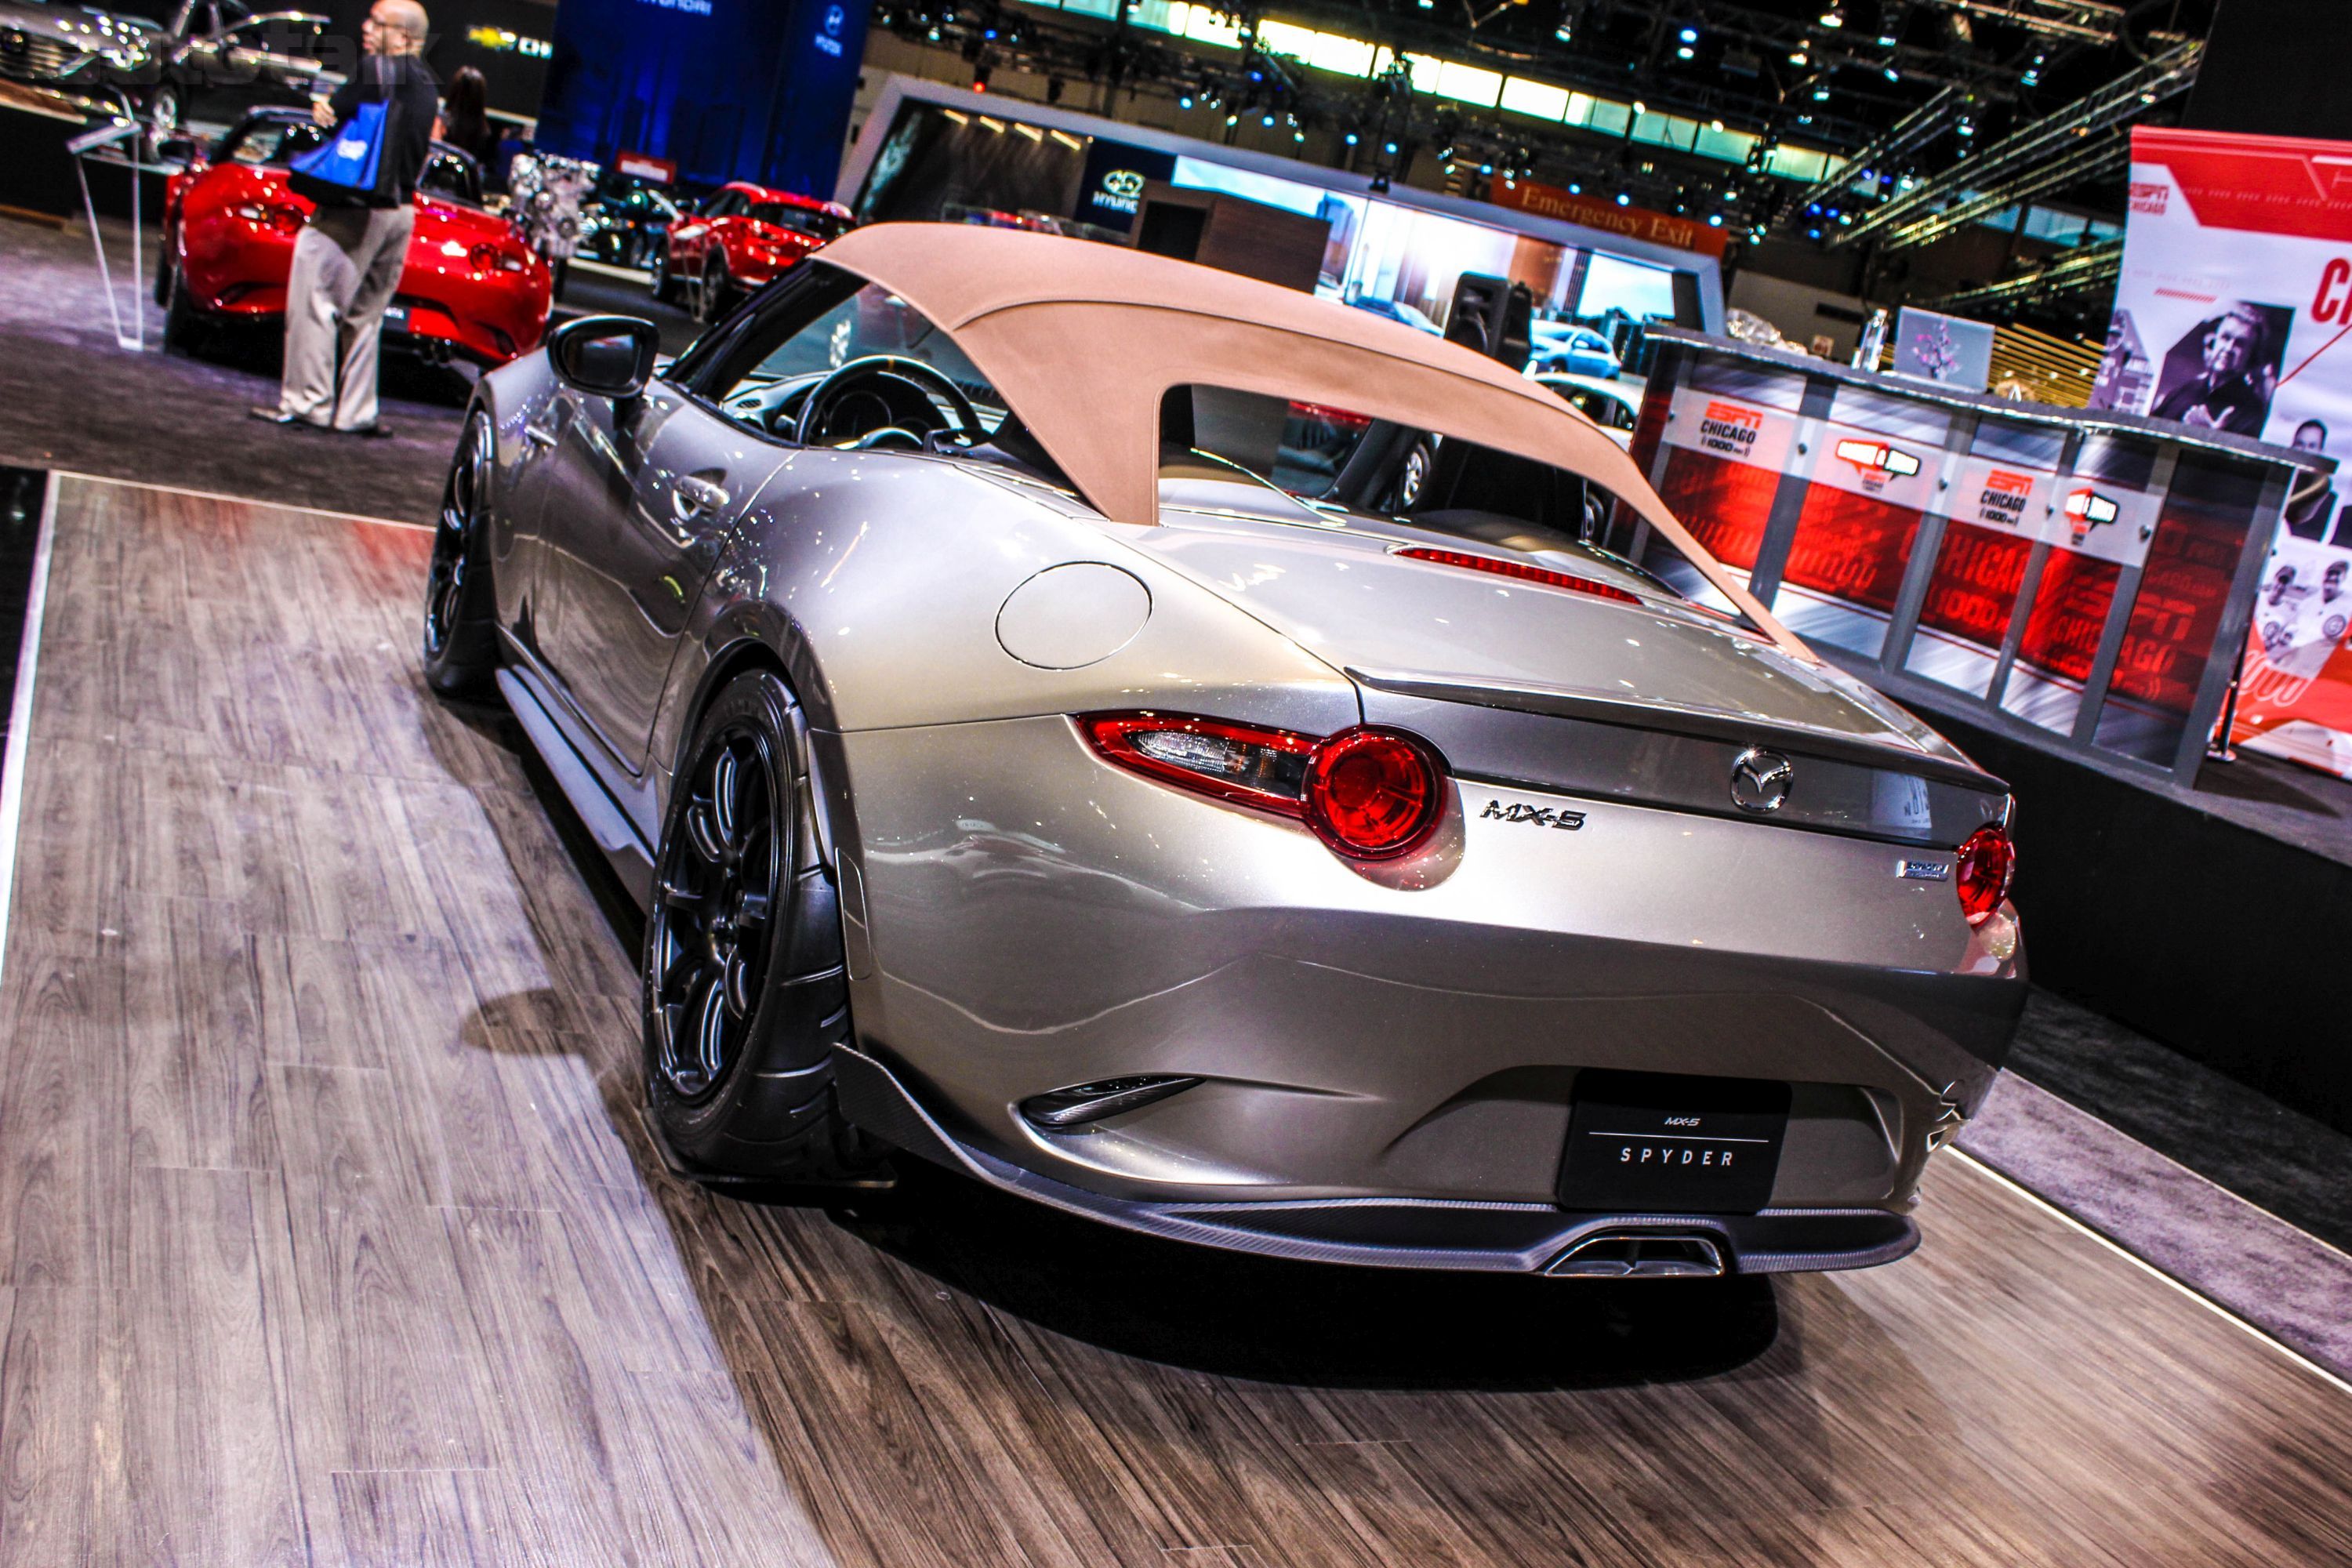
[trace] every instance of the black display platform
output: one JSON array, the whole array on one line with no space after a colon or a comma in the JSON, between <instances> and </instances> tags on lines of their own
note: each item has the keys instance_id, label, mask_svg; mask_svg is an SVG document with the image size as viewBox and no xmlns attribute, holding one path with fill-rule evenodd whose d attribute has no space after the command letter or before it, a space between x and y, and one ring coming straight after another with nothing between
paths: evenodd
<instances>
[{"instance_id":1,"label":"black display platform","mask_svg":"<svg viewBox=\"0 0 2352 1568\"><path fill-rule=\"evenodd\" d=\"M1912 689L1897 694L2013 788L2020 866L2014 900L2021 913L2033 980L2339 1131L2352 1131L2352 784L2250 752L2233 763L2208 762L2193 792L2145 777L2122 765L2105 770L2041 749L2022 725L1995 729L1946 713Z\"/></svg>"}]
</instances>

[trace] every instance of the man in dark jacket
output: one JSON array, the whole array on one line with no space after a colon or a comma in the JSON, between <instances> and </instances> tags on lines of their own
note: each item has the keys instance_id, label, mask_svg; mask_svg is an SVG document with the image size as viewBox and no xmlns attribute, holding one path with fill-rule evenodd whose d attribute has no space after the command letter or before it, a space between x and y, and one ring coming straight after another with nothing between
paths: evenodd
<instances>
[{"instance_id":1,"label":"man in dark jacket","mask_svg":"<svg viewBox=\"0 0 2352 1568\"><path fill-rule=\"evenodd\" d=\"M437 111L437 82L419 57L427 31L426 13L413 0L377 0L361 26L364 56L356 73L332 98L313 103L319 123L331 127L348 124L363 102L384 102L388 108L375 188L336 200L323 200L297 239L288 284L283 379L278 405L254 408L255 416L283 424L303 424L365 436L389 436L377 418L377 374L381 323L400 280L415 224L414 194L427 158Z\"/></svg>"},{"instance_id":2,"label":"man in dark jacket","mask_svg":"<svg viewBox=\"0 0 2352 1568\"><path fill-rule=\"evenodd\" d=\"M2260 437L2276 385L2269 353L2270 323L2261 310L2244 301L2235 301L2207 328L2201 347L2202 373L2166 391L2150 412L2154 417L2252 437Z\"/></svg>"}]
</instances>

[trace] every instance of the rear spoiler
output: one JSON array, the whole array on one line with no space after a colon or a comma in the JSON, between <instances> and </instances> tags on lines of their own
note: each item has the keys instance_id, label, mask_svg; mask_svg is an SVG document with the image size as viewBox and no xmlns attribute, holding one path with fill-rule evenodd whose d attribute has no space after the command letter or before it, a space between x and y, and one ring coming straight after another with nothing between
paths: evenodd
<instances>
[{"instance_id":1,"label":"rear spoiler","mask_svg":"<svg viewBox=\"0 0 2352 1568\"><path fill-rule=\"evenodd\" d=\"M1878 741L1805 725L1654 701L1629 701L1538 685L1465 677L1366 670L1349 666L1344 673L1360 686L1401 696L1540 714L1738 744L1768 746L1807 756L1906 773L1934 783L2001 795L2009 794L2007 783L1962 759L1940 755L1899 740Z\"/></svg>"}]
</instances>

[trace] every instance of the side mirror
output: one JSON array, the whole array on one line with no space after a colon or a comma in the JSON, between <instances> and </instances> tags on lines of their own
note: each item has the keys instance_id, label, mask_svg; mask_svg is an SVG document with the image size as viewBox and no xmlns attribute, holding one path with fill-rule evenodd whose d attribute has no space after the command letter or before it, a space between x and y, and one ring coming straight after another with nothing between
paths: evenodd
<instances>
[{"instance_id":1,"label":"side mirror","mask_svg":"<svg viewBox=\"0 0 2352 1568\"><path fill-rule=\"evenodd\" d=\"M653 376L659 350L659 331L652 322L622 315L585 316L562 324L547 334L546 348L553 371L563 383L580 391L618 401L637 397Z\"/></svg>"}]
</instances>

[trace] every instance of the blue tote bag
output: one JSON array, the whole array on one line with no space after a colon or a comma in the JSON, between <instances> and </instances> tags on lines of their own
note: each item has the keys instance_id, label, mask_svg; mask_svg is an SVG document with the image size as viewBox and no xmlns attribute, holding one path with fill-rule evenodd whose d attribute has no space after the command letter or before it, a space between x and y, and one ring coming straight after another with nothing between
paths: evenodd
<instances>
[{"instance_id":1,"label":"blue tote bag","mask_svg":"<svg viewBox=\"0 0 2352 1568\"><path fill-rule=\"evenodd\" d=\"M392 104L385 100L361 102L350 118L338 126L332 136L320 146L289 161L292 188L316 202L367 205L376 195Z\"/></svg>"}]
</instances>

